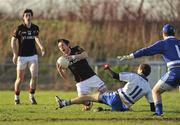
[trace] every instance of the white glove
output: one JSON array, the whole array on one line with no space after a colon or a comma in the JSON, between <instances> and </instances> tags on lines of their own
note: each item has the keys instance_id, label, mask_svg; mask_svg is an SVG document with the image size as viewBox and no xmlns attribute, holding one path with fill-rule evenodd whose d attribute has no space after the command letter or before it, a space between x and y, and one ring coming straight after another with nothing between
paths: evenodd
<instances>
[{"instance_id":1,"label":"white glove","mask_svg":"<svg viewBox=\"0 0 180 125\"><path fill-rule=\"evenodd\" d=\"M130 55L118 56L117 57L120 61L132 59L135 57L133 56L135 55L131 54Z\"/></svg>"}]
</instances>

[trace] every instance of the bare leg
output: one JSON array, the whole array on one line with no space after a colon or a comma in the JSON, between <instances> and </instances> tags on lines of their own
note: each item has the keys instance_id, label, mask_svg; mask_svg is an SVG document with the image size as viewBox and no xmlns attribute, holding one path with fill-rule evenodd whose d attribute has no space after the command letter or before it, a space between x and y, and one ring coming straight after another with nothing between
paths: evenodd
<instances>
[{"instance_id":1,"label":"bare leg","mask_svg":"<svg viewBox=\"0 0 180 125\"><path fill-rule=\"evenodd\" d=\"M160 89L160 87L158 83L153 87L152 91L153 99L155 104L160 103L162 103L162 100L161 95L165 90Z\"/></svg>"},{"instance_id":2,"label":"bare leg","mask_svg":"<svg viewBox=\"0 0 180 125\"><path fill-rule=\"evenodd\" d=\"M30 70L31 76L30 85L30 89L36 89L36 85L38 80L38 62L36 61L32 62L31 61L28 65L28 66Z\"/></svg>"},{"instance_id":3,"label":"bare leg","mask_svg":"<svg viewBox=\"0 0 180 125\"><path fill-rule=\"evenodd\" d=\"M55 98L58 105L58 108L63 108L63 107L75 104L83 104L88 101L94 102L98 102L99 98L98 100L99 96L99 93L93 95L92 96L86 95L74 98L70 100L64 100L60 99L57 95Z\"/></svg>"},{"instance_id":4,"label":"bare leg","mask_svg":"<svg viewBox=\"0 0 180 125\"><path fill-rule=\"evenodd\" d=\"M30 62L28 66L30 70L31 76L30 84L29 91L29 98L32 104L37 104L37 103L34 97L35 92L38 79L38 62L36 61L32 62Z\"/></svg>"},{"instance_id":5,"label":"bare leg","mask_svg":"<svg viewBox=\"0 0 180 125\"><path fill-rule=\"evenodd\" d=\"M32 89L33 90L35 91L36 89L36 85L38 80L37 79L39 78L35 77L31 77L30 84L30 93Z\"/></svg>"},{"instance_id":6,"label":"bare leg","mask_svg":"<svg viewBox=\"0 0 180 125\"><path fill-rule=\"evenodd\" d=\"M163 82L165 81L159 80L153 88L152 90L152 94L156 109L155 110L157 115L160 116L164 113L163 112L162 99L161 94L167 90L168 90L168 86Z\"/></svg>"},{"instance_id":7,"label":"bare leg","mask_svg":"<svg viewBox=\"0 0 180 125\"><path fill-rule=\"evenodd\" d=\"M20 103L19 99L20 91L20 86L24 79L24 76L25 70L17 70L17 75L14 87L15 97L14 95L15 104L19 104Z\"/></svg>"},{"instance_id":8,"label":"bare leg","mask_svg":"<svg viewBox=\"0 0 180 125\"><path fill-rule=\"evenodd\" d=\"M97 102L98 102L99 93L92 95L83 95L79 97L71 99L71 104L83 104L88 101Z\"/></svg>"}]
</instances>

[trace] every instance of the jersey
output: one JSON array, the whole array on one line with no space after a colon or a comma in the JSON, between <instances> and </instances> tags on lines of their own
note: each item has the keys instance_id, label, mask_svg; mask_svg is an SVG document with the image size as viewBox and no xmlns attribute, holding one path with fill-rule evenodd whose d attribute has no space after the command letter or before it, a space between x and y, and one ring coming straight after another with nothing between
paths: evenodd
<instances>
[{"instance_id":1,"label":"jersey","mask_svg":"<svg viewBox=\"0 0 180 125\"><path fill-rule=\"evenodd\" d=\"M76 82L80 82L85 80L95 75L95 73L92 69L88 63L86 59L82 59L79 61L76 60L70 61L70 63L69 67L68 67L73 74ZM84 51L81 47L77 46L73 47L75 48L71 48L71 52L70 55L74 55L82 53Z\"/></svg>"},{"instance_id":2,"label":"jersey","mask_svg":"<svg viewBox=\"0 0 180 125\"><path fill-rule=\"evenodd\" d=\"M167 64L167 67L170 69L174 67L180 66L180 40L176 39L174 36L170 36L168 37L166 38L168 39L158 41L152 45L146 48L143 48L134 52L133 54L135 58L141 57L144 56L149 56L157 54L162 54L162 55L164 59Z\"/></svg>"},{"instance_id":3,"label":"jersey","mask_svg":"<svg viewBox=\"0 0 180 125\"><path fill-rule=\"evenodd\" d=\"M37 54L37 52L35 44L35 36L38 36L39 34L39 27L37 25L31 24L30 28L29 28L24 24L22 24L18 26L13 33L13 37L17 38L18 39L19 47L18 56L24 56L22 57L26 56L24 57L28 56L32 56L36 54Z\"/></svg>"},{"instance_id":4,"label":"jersey","mask_svg":"<svg viewBox=\"0 0 180 125\"><path fill-rule=\"evenodd\" d=\"M153 103L152 94L150 86L147 79L144 75L140 75L135 73L125 72L121 72L123 73L119 73L119 80L121 81L123 81L127 82L125 86L122 88L118 89L118 92L120 96L127 105L130 106L134 104L136 102L141 98L142 98L144 95L149 103Z\"/></svg>"}]
</instances>

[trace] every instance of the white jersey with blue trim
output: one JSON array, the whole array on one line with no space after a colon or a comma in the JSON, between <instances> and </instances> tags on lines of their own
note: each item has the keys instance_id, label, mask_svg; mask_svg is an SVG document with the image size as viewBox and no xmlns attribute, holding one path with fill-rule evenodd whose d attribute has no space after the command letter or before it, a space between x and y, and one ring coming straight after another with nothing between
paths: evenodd
<instances>
[{"instance_id":1,"label":"white jersey with blue trim","mask_svg":"<svg viewBox=\"0 0 180 125\"><path fill-rule=\"evenodd\" d=\"M164 59L167 64L168 69L169 68L172 68L178 66L180 66L180 40L176 39L174 36L170 36L166 38L166 39L158 41L152 45L146 48L143 48L138 50L133 53L135 59L136 58L144 56L149 56L157 54L162 54L162 55Z\"/></svg>"},{"instance_id":2,"label":"white jersey with blue trim","mask_svg":"<svg viewBox=\"0 0 180 125\"><path fill-rule=\"evenodd\" d=\"M121 72L123 73L119 73L119 80L127 82L125 86L122 88L118 89L118 92L123 102L125 102L125 103L128 107L132 105L136 102L141 98L144 96L145 96L148 102L151 103L153 102L151 89L149 84L145 76L144 75L140 75L135 73L125 72Z\"/></svg>"}]
</instances>

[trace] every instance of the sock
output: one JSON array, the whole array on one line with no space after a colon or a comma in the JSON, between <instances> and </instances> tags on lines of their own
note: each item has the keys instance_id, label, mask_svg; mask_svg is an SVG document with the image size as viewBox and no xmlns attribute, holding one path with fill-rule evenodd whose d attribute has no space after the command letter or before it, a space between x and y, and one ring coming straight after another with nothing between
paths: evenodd
<instances>
[{"instance_id":1,"label":"sock","mask_svg":"<svg viewBox=\"0 0 180 125\"><path fill-rule=\"evenodd\" d=\"M68 106L71 105L71 100L63 100L62 103L64 106Z\"/></svg>"},{"instance_id":2,"label":"sock","mask_svg":"<svg viewBox=\"0 0 180 125\"><path fill-rule=\"evenodd\" d=\"M157 103L156 105L156 109L155 110L158 116L162 115L163 114L163 110L162 103Z\"/></svg>"},{"instance_id":3,"label":"sock","mask_svg":"<svg viewBox=\"0 0 180 125\"><path fill-rule=\"evenodd\" d=\"M35 90L36 89L31 89L30 87L29 94L29 98L34 98Z\"/></svg>"},{"instance_id":4,"label":"sock","mask_svg":"<svg viewBox=\"0 0 180 125\"><path fill-rule=\"evenodd\" d=\"M20 91L15 91L14 100L19 100Z\"/></svg>"}]
</instances>

